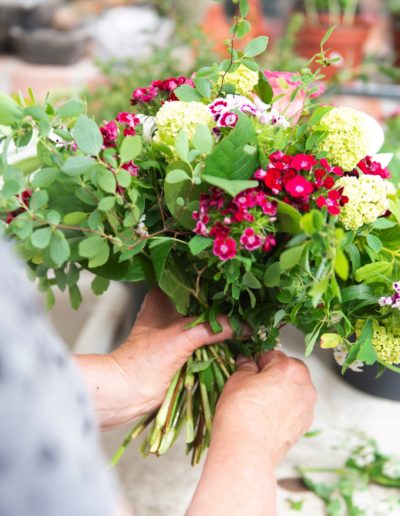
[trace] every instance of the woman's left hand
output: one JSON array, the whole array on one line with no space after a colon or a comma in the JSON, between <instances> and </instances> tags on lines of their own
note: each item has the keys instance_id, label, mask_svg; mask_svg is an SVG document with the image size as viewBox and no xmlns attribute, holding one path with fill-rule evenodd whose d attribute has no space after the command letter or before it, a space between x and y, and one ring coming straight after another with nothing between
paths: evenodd
<instances>
[{"instance_id":1,"label":"woman's left hand","mask_svg":"<svg viewBox=\"0 0 400 516\"><path fill-rule=\"evenodd\" d=\"M167 296L158 289L154 289L147 296L129 337L123 345L108 355L77 356L77 360L83 372L93 398L101 427L106 430L126 423L142 415L155 409L160 405L174 375L185 363L195 350L205 345L221 342L232 337L232 331L226 317L221 316L218 320L224 331L215 335L208 324L201 324L189 329L186 327L196 318L185 318L178 314Z\"/></svg>"}]
</instances>

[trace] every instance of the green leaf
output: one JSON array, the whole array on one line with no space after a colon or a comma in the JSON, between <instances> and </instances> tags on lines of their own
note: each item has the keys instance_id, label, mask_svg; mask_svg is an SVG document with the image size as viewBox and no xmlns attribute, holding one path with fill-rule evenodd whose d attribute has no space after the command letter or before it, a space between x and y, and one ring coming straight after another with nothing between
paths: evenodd
<instances>
[{"instance_id":1,"label":"green leaf","mask_svg":"<svg viewBox=\"0 0 400 516\"><path fill-rule=\"evenodd\" d=\"M383 245L381 241L377 236L370 234L368 234L366 238L367 242L371 249L377 253L379 253L382 249Z\"/></svg>"},{"instance_id":2,"label":"green leaf","mask_svg":"<svg viewBox=\"0 0 400 516\"><path fill-rule=\"evenodd\" d=\"M94 269L98 267L100 267L107 263L108 260L110 256L110 249L108 244L106 240L103 240L100 248L97 254L90 259L88 265L90 269Z\"/></svg>"},{"instance_id":3,"label":"green leaf","mask_svg":"<svg viewBox=\"0 0 400 516\"><path fill-rule=\"evenodd\" d=\"M251 41L247 44L244 50L244 54L248 57L253 57L257 56L261 54L266 50L268 43L268 37L266 36L259 36Z\"/></svg>"},{"instance_id":4,"label":"green leaf","mask_svg":"<svg viewBox=\"0 0 400 516\"><path fill-rule=\"evenodd\" d=\"M248 20L243 19L238 22L236 30L236 36L239 40L240 39L244 37L249 33L251 29L251 25Z\"/></svg>"},{"instance_id":5,"label":"green leaf","mask_svg":"<svg viewBox=\"0 0 400 516\"><path fill-rule=\"evenodd\" d=\"M95 164L94 160L92 158L85 156L72 156L67 159L64 163L61 170L66 174L73 177L79 176L90 170Z\"/></svg>"},{"instance_id":6,"label":"green leaf","mask_svg":"<svg viewBox=\"0 0 400 516\"><path fill-rule=\"evenodd\" d=\"M23 118L23 111L13 99L9 96L1 92L0 93L0 125L9 126L19 121Z\"/></svg>"},{"instance_id":7,"label":"green leaf","mask_svg":"<svg viewBox=\"0 0 400 516\"><path fill-rule=\"evenodd\" d=\"M314 327L314 329L309 333L305 335L305 343L306 349L305 353L306 357L310 356L318 339L320 335L321 327L320 323L318 326Z\"/></svg>"},{"instance_id":8,"label":"green leaf","mask_svg":"<svg viewBox=\"0 0 400 516\"><path fill-rule=\"evenodd\" d=\"M300 222L302 217L300 213L293 207L286 203L282 201L278 201L278 209L277 216L278 214L278 219L282 227L283 232L291 234L297 234L301 232ZM273 202L277 201L272 197L268 199Z\"/></svg>"},{"instance_id":9,"label":"green leaf","mask_svg":"<svg viewBox=\"0 0 400 516\"><path fill-rule=\"evenodd\" d=\"M194 373L198 373L207 370L215 360L214 358L203 361L192 361L190 365L190 372Z\"/></svg>"},{"instance_id":10,"label":"green leaf","mask_svg":"<svg viewBox=\"0 0 400 516\"><path fill-rule=\"evenodd\" d=\"M45 294L45 307L47 311L49 311L55 306L55 302L56 302L54 294L51 288L47 288Z\"/></svg>"},{"instance_id":11,"label":"green leaf","mask_svg":"<svg viewBox=\"0 0 400 516\"><path fill-rule=\"evenodd\" d=\"M71 132L80 150L87 154L94 156L99 154L103 146L103 138L99 128L95 121L85 115L80 115Z\"/></svg>"},{"instance_id":12,"label":"green leaf","mask_svg":"<svg viewBox=\"0 0 400 516\"><path fill-rule=\"evenodd\" d=\"M58 169L54 168L43 168L34 174L32 181L32 188L45 188L53 184L56 179L60 177L60 173Z\"/></svg>"},{"instance_id":13,"label":"green leaf","mask_svg":"<svg viewBox=\"0 0 400 516\"><path fill-rule=\"evenodd\" d=\"M178 312L183 315L187 315L190 301L192 287L190 284L185 272L178 263L173 261L170 258L167 263L160 278L159 283L160 288L172 299Z\"/></svg>"},{"instance_id":14,"label":"green leaf","mask_svg":"<svg viewBox=\"0 0 400 516\"><path fill-rule=\"evenodd\" d=\"M248 17L250 7L249 6L248 0L239 0L239 6L240 14L242 18L247 18L247 15Z\"/></svg>"},{"instance_id":15,"label":"green leaf","mask_svg":"<svg viewBox=\"0 0 400 516\"><path fill-rule=\"evenodd\" d=\"M116 199L115 197L107 196L109 197L105 197L99 202L98 207L99 210L102 211L106 212L110 210L114 207Z\"/></svg>"},{"instance_id":16,"label":"green leaf","mask_svg":"<svg viewBox=\"0 0 400 516\"><path fill-rule=\"evenodd\" d=\"M187 180L191 181L191 178L186 171L179 169L174 169L176 170L172 170L167 173L165 181L170 184L180 183Z\"/></svg>"},{"instance_id":17,"label":"green leaf","mask_svg":"<svg viewBox=\"0 0 400 516\"><path fill-rule=\"evenodd\" d=\"M245 180L231 180L213 176L205 175L203 173L202 179L211 185L216 186L227 192L230 196L234 197L243 191L251 188L255 188L259 185L257 181Z\"/></svg>"},{"instance_id":18,"label":"green leaf","mask_svg":"<svg viewBox=\"0 0 400 516\"><path fill-rule=\"evenodd\" d=\"M61 231L55 231L52 235L50 243L50 256L53 262L59 267L65 263L68 259L70 255L70 248L67 240L64 235Z\"/></svg>"},{"instance_id":19,"label":"green leaf","mask_svg":"<svg viewBox=\"0 0 400 516\"><path fill-rule=\"evenodd\" d=\"M116 179L113 173L109 170L103 167L98 167L96 171L96 178L98 186L103 190L108 193L114 194L116 190L117 185L116 183Z\"/></svg>"},{"instance_id":20,"label":"green leaf","mask_svg":"<svg viewBox=\"0 0 400 516\"><path fill-rule=\"evenodd\" d=\"M206 99L210 99L211 95L211 86L210 81L204 78L200 77L195 77L194 81L196 88L196 89L202 97Z\"/></svg>"},{"instance_id":21,"label":"green leaf","mask_svg":"<svg viewBox=\"0 0 400 516\"><path fill-rule=\"evenodd\" d=\"M84 221L85 221L88 216L88 213L77 211L79 212L71 212L64 216L63 221L64 224L70 226L75 226L80 224Z\"/></svg>"},{"instance_id":22,"label":"green leaf","mask_svg":"<svg viewBox=\"0 0 400 516\"><path fill-rule=\"evenodd\" d=\"M335 333L326 333L321 336L321 343L320 345L322 349L332 349L337 347L341 344L343 340L341 336Z\"/></svg>"},{"instance_id":23,"label":"green leaf","mask_svg":"<svg viewBox=\"0 0 400 516\"><path fill-rule=\"evenodd\" d=\"M244 285L249 288L252 289L259 289L261 288L261 284L260 282L251 272L247 271L243 276L242 280Z\"/></svg>"},{"instance_id":24,"label":"green leaf","mask_svg":"<svg viewBox=\"0 0 400 516\"><path fill-rule=\"evenodd\" d=\"M77 117L85 111L86 105L82 100L76 99L72 99L59 107L55 114L61 118L68 118Z\"/></svg>"},{"instance_id":25,"label":"green leaf","mask_svg":"<svg viewBox=\"0 0 400 516\"><path fill-rule=\"evenodd\" d=\"M97 276L93 281L91 284L91 288L92 292L96 295L101 295L106 292L109 287L110 283L110 280L99 276Z\"/></svg>"},{"instance_id":26,"label":"green leaf","mask_svg":"<svg viewBox=\"0 0 400 516\"><path fill-rule=\"evenodd\" d=\"M179 133L175 140L175 148L179 157L185 162L188 162L189 144L188 136L186 131L182 129Z\"/></svg>"},{"instance_id":27,"label":"green leaf","mask_svg":"<svg viewBox=\"0 0 400 516\"><path fill-rule=\"evenodd\" d=\"M252 156L250 156L244 152L245 145L252 145L258 148L257 136L252 122L247 116L240 114L238 123L228 136L224 138L221 142L217 144L214 150L206 159L204 174L208 176L212 176L230 180L246 180L250 179L257 168L258 164L258 160L257 153Z\"/></svg>"},{"instance_id":28,"label":"green leaf","mask_svg":"<svg viewBox=\"0 0 400 516\"><path fill-rule=\"evenodd\" d=\"M142 141L139 135L133 136L127 136L123 141L120 148L120 154L121 164L123 164L132 161L139 156L142 150Z\"/></svg>"},{"instance_id":29,"label":"green leaf","mask_svg":"<svg viewBox=\"0 0 400 516\"><path fill-rule=\"evenodd\" d=\"M103 245L104 241L102 237L98 235L93 235L80 242L79 247L79 253L81 257L87 258L91 258L97 255L100 251Z\"/></svg>"},{"instance_id":30,"label":"green leaf","mask_svg":"<svg viewBox=\"0 0 400 516\"><path fill-rule=\"evenodd\" d=\"M169 254L172 248L172 243L171 238L160 242L159 244L157 240L154 240L150 246L150 254L156 275L158 281L160 281L165 269L165 265Z\"/></svg>"},{"instance_id":31,"label":"green leaf","mask_svg":"<svg viewBox=\"0 0 400 516\"><path fill-rule=\"evenodd\" d=\"M69 295L71 307L75 310L77 310L80 306L82 302L82 296L79 287L75 285L69 288Z\"/></svg>"},{"instance_id":32,"label":"green leaf","mask_svg":"<svg viewBox=\"0 0 400 516\"><path fill-rule=\"evenodd\" d=\"M198 102L202 101L202 97L200 93L195 89L190 86L185 84L179 87L174 90L174 93L179 100L186 102L198 101Z\"/></svg>"},{"instance_id":33,"label":"green leaf","mask_svg":"<svg viewBox=\"0 0 400 516\"><path fill-rule=\"evenodd\" d=\"M52 236L52 229L49 227L44 227L46 228L39 229L32 233L31 237L31 241L33 246L39 249L44 249L48 247Z\"/></svg>"},{"instance_id":34,"label":"green leaf","mask_svg":"<svg viewBox=\"0 0 400 516\"><path fill-rule=\"evenodd\" d=\"M49 198L47 191L43 190L38 190L40 191L35 191L32 196L30 202L30 208L34 210L35 211L39 210L47 205Z\"/></svg>"},{"instance_id":35,"label":"green leaf","mask_svg":"<svg viewBox=\"0 0 400 516\"><path fill-rule=\"evenodd\" d=\"M336 28L336 26L333 26L329 28L322 39L320 44L322 48L324 45L328 40L329 39Z\"/></svg>"},{"instance_id":36,"label":"green leaf","mask_svg":"<svg viewBox=\"0 0 400 516\"><path fill-rule=\"evenodd\" d=\"M372 225L372 228L378 230L383 230L391 228L392 228L397 225L396 224L395 222L386 218L380 217L382 218L378 218Z\"/></svg>"},{"instance_id":37,"label":"green leaf","mask_svg":"<svg viewBox=\"0 0 400 516\"><path fill-rule=\"evenodd\" d=\"M392 264L389 262L380 261L380 262L371 263L364 266L358 269L355 273L355 278L357 282L371 283L378 282L383 283L387 283L387 279L392 269Z\"/></svg>"},{"instance_id":38,"label":"green leaf","mask_svg":"<svg viewBox=\"0 0 400 516\"><path fill-rule=\"evenodd\" d=\"M324 294L326 293L329 286L329 276L327 275L320 280L314 284L310 292L312 299L312 303L314 308L316 308L320 302Z\"/></svg>"},{"instance_id":39,"label":"green leaf","mask_svg":"<svg viewBox=\"0 0 400 516\"><path fill-rule=\"evenodd\" d=\"M265 73L259 72L259 81L256 87L255 88L255 92L260 99L266 104L270 104L273 98L273 90L270 84L264 74Z\"/></svg>"},{"instance_id":40,"label":"green leaf","mask_svg":"<svg viewBox=\"0 0 400 516\"><path fill-rule=\"evenodd\" d=\"M305 248L305 244L304 244L288 249L281 254L280 259L280 267L281 271L285 271L289 270L293 268L299 264Z\"/></svg>"},{"instance_id":41,"label":"green leaf","mask_svg":"<svg viewBox=\"0 0 400 516\"><path fill-rule=\"evenodd\" d=\"M214 146L214 141L210 129L205 125L198 125L195 132L194 136L192 140L193 145L201 152L207 154L211 154Z\"/></svg>"},{"instance_id":42,"label":"green leaf","mask_svg":"<svg viewBox=\"0 0 400 516\"><path fill-rule=\"evenodd\" d=\"M200 235L195 235L189 242L189 248L192 254L192 255L196 256L205 250L213 245L213 239L204 237Z\"/></svg>"},{"instance_id":43,"label":"green leaf","mask_svg":"<svg viewBox=\"0 0 400 516\"><path fill-rule=\"evenodd\" d=\"M349 275L349 263L343 251L339 246L336 251L336 254L334 266L336 274L343 280L345 281L348 279Z\"/></svg>"},{"instance_id":44,"label":"green leaf","mask_svg":"<svg viewBox=\"0 0 400 516\"><path fill-rule=\"evenodd\" d=\"M373 329L372 320L368 319L364 324L361 334L357 342L361 346L357 355L357 359L363 362L368 365L374 364L377 360L377 355L372 343L373 333Z\"/></svg>"},{"instance_id":45,"label":"green leaf","mask_svg":"<svg viewBox=\"0 0 400 516\"><path fill-rule=\"evenodd\" d=\"M271 288L279 286L280 282L281 272L280 262L278 262L271 264L266 270L264 276L264 283L266 287Z\"/></svg>"},{"instance_id":46,"label":"green leaf","mask_svg":"<svg viewBox=\"0 0 400 516\"><path fill-rule=\"evenodd\" d=\"M342 299L343 303L351 302L354 300L370 300L377 303L377 297L373 293L372 288L367 285L360 284L362 285L353 285L343 289L341 293L342 293Z\"/></svg>"}]
</instances>

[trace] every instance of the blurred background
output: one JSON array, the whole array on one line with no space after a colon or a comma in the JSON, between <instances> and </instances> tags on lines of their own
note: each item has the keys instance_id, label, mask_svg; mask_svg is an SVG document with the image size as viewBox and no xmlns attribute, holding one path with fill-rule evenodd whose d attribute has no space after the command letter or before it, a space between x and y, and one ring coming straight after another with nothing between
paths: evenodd
<instances>
[{"instance_id":1,"label":"blurred background","mask_svg":"<svg viewBox=\"0 0 400 516\"><path fill-rule=\"evenodd\" d=\"M135 88L149 85L154 80L183 74L190 75L195 69L227 55L223 42L228 38L230 22L236 7L231 1L193 0L0 0L0 91L26 96L30 87L39 100L50 94L54 103L63 103L66 98L79 97L87 99L89 113L100 122L114 118L121 111L130 110L130 97ZM266 33L270 38L269 50L261 58L266 70L299 71L320 48L320 42L329 27L335 25L336 29L328 43L329 57L337 57L335 64L324 70L326 86L324 102L350 106L364 110L378 119L386 128L385 151L395 155L390 167L395 178L400 178L400 0L249 0L251 6L252 37ZM81 285L85 302L77 313L70 310L67 296L59 293L56 306L51 315L56 328L72 350L82 353L103 353L123 340L130 328L145 291L142 286L129 289L115 283L107 293L97 300L90 291L90 276ZM323 430L356 426L380 440L389 452L398 451L399 402L372 397L356 390L342 380L333 369L330 354L323 351L308 360L319 394L316 428ZM119 474L129 499L134 505L139 516L184 514L201 469L191 469L181 442L167 456L159 460L138 458L137 443L131 446L119 467ZM320 443L303 440L293 451L277 473L280 479L293 476L295 465L339 461L329 433L324 433ZM289 502L297 497L306 500L302 514L325 515L323 504L312 495L280 488L278 515L293 514ZM304 348L302 335L289 329L281 339L286 350L300 357ZM108 455L116 451L127 429L104 436L104 445Z\"/></svg>"}]
</instances>

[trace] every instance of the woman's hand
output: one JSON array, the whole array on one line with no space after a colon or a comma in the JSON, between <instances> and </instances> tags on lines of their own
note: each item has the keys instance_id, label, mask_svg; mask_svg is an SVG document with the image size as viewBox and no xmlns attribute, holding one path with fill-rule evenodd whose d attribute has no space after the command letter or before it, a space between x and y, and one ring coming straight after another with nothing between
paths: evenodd
<instances>
[{"instance_id":1,"label":"woman's hand","mask_svg":"<svg viewBox=\"0 0 400 516\"><path fill-rule=\"evenodd\" d=\"M87 381L91 395L94 399L98 418L103 429L109 429L123 424L158 407L161 403L173 377L197 348L210 344L221 342L232 337L232 331L225 316L218 319L223 329L222 333L214 334L208 324L203 324L187 329L187 325L193 322L196 318L185 318L178 314L167 296L158 289L154 289L147 295L131 334L125 343L109 355L103 356L78 356L77 359Z\"/></svg>"},{"instance_id":2,"label":"woman's hand","mask_svg":"<svg viewBox=\"0 0 400 516\"><path fill-rule=\"evenodd\" d=\"M231 431L242 432L265 444L274 465L276 465L293 445L311 426L313 419L313 412L316 401L316 392L311 380L308 369L302 361L292 358L279 351L272 351L258 356L257 361L240 357L237 361L237 372L229 379L220 399L217 408L214 428L222 427L226 431L231 427Z\"/></svg>"},{"instance_id":3,"label":"woman's hand","mask_svg":"<svg viewBox=\"0 0 400 516\"><path fill-rule=\"evenodd\" d=\"M292 446L308 429L312 422L316 396L315 390L306 367L301 361L290 358L278 351L261 354L257 361L243 358L238 359L238 369L228 381L218 404L214 422L210 448L200 482L188 512L188 516L196 516L206 514L212 516L263 516L276 514L276 487L274 468Z\"/></svg>"}]
</instances>

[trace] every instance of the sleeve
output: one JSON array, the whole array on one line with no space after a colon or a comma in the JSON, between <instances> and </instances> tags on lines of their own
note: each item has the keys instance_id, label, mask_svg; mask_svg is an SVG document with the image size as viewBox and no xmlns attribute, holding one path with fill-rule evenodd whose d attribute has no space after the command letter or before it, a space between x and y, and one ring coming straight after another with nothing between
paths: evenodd
<instances>
[{"instance_id":1,"label":"sleeve","mask_svg":"<svg viewBox=\"0 0 400 516\"><path fill-rule=\"evenodd\" d=\"M116 496L116 485L108 471L100 450L97 430L88 397L78 372L62 343L60 343L38 308L25 272L17 263L7 246L0 243L1 260L0 265L0 516L113 516Z\"/></svg>"}]
</instances>

